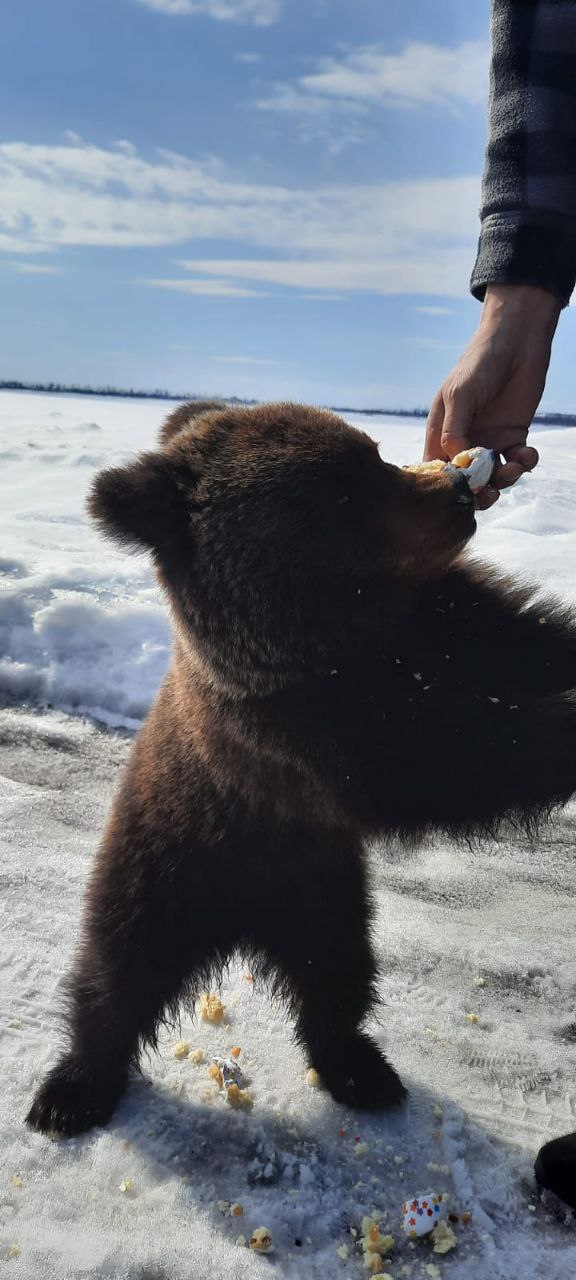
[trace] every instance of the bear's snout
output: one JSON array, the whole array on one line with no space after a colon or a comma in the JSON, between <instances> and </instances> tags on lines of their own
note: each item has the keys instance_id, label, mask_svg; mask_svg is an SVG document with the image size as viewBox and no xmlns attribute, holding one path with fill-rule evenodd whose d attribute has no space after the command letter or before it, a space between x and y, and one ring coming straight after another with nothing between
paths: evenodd
<instances>
[{"instance_id":1,"label":"bear's snout","mask_svg":"<svg viewBox=\"0 0 576 1280\"><path fill-rule=\"evenodd\" d=\"M452 482L456 495L456 501L457 505L473 510L475 507L475 501L474 496L470 488L466 477L457 474L452 476Z\"/></svg>"}]
</instances>

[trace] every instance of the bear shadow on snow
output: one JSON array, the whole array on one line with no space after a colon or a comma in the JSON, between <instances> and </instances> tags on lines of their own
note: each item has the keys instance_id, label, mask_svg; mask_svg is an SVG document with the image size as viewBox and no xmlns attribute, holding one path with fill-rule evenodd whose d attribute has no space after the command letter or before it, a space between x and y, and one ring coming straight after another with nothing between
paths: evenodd
<instances>
[{"instance_id":1,"label":"bear shadow on snow","mask_svg":"<svg viewBox=\"0 0 576 1280\"><path fill-rule=\"evenodd\" d=\"M284 403L244 409L192 404L179 407L162 427L159 449L96 476L87 508L106 535L150 552L174 620L173 662L134 747L98 850L85 901L83 932L66 995L67 1051L41 1086L27 1119L38 1130L74 1134L108 1121L144 1044L154 1044L158 1025L200 990L235 950L289 1003L298 1040L335 1100L363 1108L389 1108L401 1102L406 1093L397 1073L361 1028L375 998L375 966L370 939L371 906L363 850L371 836L413 843L435 830L457 837L493 835L505 820L530 828L576 791L576 627L569 612L471 562L462 554L475 529L474 501L462 476L410 473L383 462L374 441L329 412Z\"/></svg>"}]
</instances>

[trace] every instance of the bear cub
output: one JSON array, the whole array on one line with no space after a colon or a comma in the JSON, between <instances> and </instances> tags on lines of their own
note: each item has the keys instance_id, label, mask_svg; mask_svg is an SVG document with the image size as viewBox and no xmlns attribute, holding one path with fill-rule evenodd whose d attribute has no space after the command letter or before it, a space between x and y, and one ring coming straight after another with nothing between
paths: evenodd
<instances>
[{"instance_id":1,"label":"bear cub","mask_svg":"<svg viewBox=\"0 0 576 1280\"><path fill-rule=\"evenodd\" d=\"M190 403L177 409L162 427L159 448L96 476L87 507L105 535L149 552L172 612L174 643L171 667L135 743L99 848L87 890L81 941L66 988L67 1049L39 1089L27 1119L35 1129L73 1135L110 1119L143 1044L154 1044L159 1024L193 998L233 952L240 952L289 1004L298 1041L335 1100L350 1106L385 1109L401 1102L406 1090L391 1064L362 1028L375 998L375 963L370 939L371 903L364 844L373 837L412 843L437 830L455 837L492 835L505 819L531 826L576 791L576 628L567 609L532 601L531 593L466 560L465 548L475 529L474 501L462 476L410 473L383 462L373 440L332 413L287 403L246 409Z\"/></svg>"}]
</instances>

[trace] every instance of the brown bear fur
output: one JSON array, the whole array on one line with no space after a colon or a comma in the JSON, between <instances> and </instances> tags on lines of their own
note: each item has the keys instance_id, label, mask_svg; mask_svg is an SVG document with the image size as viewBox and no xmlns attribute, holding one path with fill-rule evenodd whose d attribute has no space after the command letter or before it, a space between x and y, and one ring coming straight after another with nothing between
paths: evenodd
<instances>
[{"instance_id":1,"label":"brown bear fur","mask_svg":"<svg viewBox=\"0 0 576 1280\"><path fill-rule=\"evenodd\" d=\"M109 1119L143 1044L155 1042L158 1026L186 997L191 1000L234 951L241 951L290 1003L298 1040L335 1099L350 1105L384 1107L399 1103L405 1092L394 1070L361 1028L374 999L375 965L370 940L370 898L363 847L370 836L414 842L433 830L466 837L493 833L504 819L529 826L576 790L576 630L567 611L539 602L460 555L475 528L473 500L462 477L413 474L383 463L373 441L331 413L281 403L247 410L184 405L171 415L161 432L161 448L95 477L88 510L107 535L150 551L172 612L175 638L172 664L132 752L97 855L86 898L83 934L68 988L68 1050L41 1087L27 1119L37 1129L72 1134Z\"/></svg>"},{"instance_id":2,"label":"brown bear fur","mask_svg":"<svg viewBox=\"0 0 576 1280\"><path fill-rule=\"evenodd\" d=\"M194 418L205 415L209 412L226 408L222 401L196 401L182 404L171 413L162 425L160 432L160 444L165 445L185 426L189 425Z\"/></svg>"}]
</instances>

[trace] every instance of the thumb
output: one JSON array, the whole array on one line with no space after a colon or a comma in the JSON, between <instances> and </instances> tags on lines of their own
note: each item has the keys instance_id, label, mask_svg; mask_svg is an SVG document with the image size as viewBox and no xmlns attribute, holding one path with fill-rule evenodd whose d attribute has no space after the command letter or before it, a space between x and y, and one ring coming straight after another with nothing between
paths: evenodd
<instances>
[{"instance_id":1,"label":"thumb","mask_svg":"<svg viewBox=\"0 0 576 1280\"><path fill-rule=\"evenodd\" d=\"M447 399L442 389L435 396L428 416L423 460L428 461L440 458L450 459L471 446L469 431L473 413L472 405L467 396L460 391L456 396Z\"/></svg>"},{"instance_id":2,"label":"thumb","mask_svg":"<svg viewBox=\"0 0 576 1280\"><path fill-rule=\"evenodd\" d=\"M442 391L439 391L434 398L428 415L423 456L425 462L437 459L441 456L441 439L444 420L444 402Z\"/></svg>"}]
</instances>

